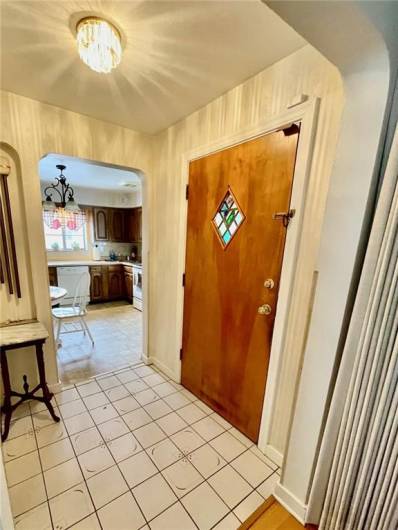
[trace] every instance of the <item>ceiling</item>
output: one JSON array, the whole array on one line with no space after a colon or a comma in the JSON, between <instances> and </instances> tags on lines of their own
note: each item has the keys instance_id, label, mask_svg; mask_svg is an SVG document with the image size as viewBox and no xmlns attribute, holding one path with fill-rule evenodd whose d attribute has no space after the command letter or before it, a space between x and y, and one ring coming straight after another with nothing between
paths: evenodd
<instances>
[{"instance_id":1,"label":"ceiling","mask_svg":"<svg viewBox=\"0 0 398 530\"><path fill-rule=\"evenodd\" d=\"M69 183L73 186L106 190L113 190L131 192L140 189L141 183L139 176L135 172L126 170L116 166L108 165L104 165L72 157L49 154L41 159L39 163L39 172L41 181L48 182L53 182L54 178L59 175L59 171L56 167L57 164L62 164L66 166L64 173Z\"/></svg>"},{"instance_id":2,"label":"ceiling","mask_svg":"<svg viewBox=\"0 0 398 530\"><path fill-rule=\"evenodd\" d=\"M6 75L2 75L1 87L6 90L145 133L154 134L166 128L260 71L306 44L299 35L260 0L153 1L121 0L69 0L47 1L1 0L1 66ZM89 14L101 15L118 25L123 37L124 52L121 64L110 74L100 74L91 70L81 62L76 49L73 31L77 21Z\"/></svg>"}]
</instances>

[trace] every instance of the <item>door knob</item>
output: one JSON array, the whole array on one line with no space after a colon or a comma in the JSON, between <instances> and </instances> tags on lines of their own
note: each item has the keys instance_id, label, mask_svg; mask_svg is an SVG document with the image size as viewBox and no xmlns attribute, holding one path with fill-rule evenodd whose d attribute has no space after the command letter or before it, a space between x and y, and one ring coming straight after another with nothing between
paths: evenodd
<instances>
[{"instance_id":1,"label":"door knob","mask_svg":"<svg viewBox=\"0 0 398 530\"><path fill-rule=\"evenodd\" d=\"M273 289L275 284L274 285L274 280L272 279L267 279L264 283L264 287L268 289Z\"/></svg>"},{"instance_id":2,"label":"door knob","mask_svg":"<svg viewBox=\"0 0 398 530\"><path fill-rule=\"evenodd\" d=\"M272 311L272 309L270 305L268 304L262 304L258 309L258 314L263 315L269 315Z\"/></svg>"}]
</instances>

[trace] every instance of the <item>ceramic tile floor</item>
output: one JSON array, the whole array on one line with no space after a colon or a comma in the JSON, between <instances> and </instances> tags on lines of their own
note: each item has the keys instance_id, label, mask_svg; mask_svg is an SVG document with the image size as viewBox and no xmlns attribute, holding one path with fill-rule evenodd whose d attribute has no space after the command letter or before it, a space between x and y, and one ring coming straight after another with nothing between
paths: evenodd
<instances>
[{"instance_id":1,"label":"ceramic tile floor","mask_svg":"<svg viewBox=\"0 0 398 530\"><path fill-rule=\"evenodd\" d=\"M145 530L235 529L271 494L278 479L279 468L264 456L250 441L193 395L151 366L138 364L131 368L93 379L78 385L69 385L54 396L54 405L62 421L55 424L40 402L27 403L17 409L17 417L12 423L9 437L2 448L16 530L101 530Z\"/></svg>"},{"instance_id":2,"label":"ceramic tile floor","mask_svg":"<svg viewBox=\"0 0 398 530\"><path fill-rule=\"evenodd\" d=\"M89 305L86 320L94 339L94 346L92 346L90 339L81 332L61 334L62 346L57 353L60 379L65 384L69 384L87 380L91 377L124 367L140 360L142 352L142 313L127 302L119 301L109 303ZM76 328L76 324L68 322L64 328L71 329Z\"/></svg>"}]
</instances>

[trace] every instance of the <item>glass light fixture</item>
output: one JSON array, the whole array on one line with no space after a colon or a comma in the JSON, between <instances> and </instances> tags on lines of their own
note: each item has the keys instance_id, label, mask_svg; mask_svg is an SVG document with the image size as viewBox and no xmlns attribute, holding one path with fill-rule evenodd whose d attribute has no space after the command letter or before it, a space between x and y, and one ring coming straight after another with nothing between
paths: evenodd
<instances>
[{"instance_id":1,"label":"glass light fixture","mask_svg":"<svg viewBox=\"0 0 398 530\"><path fill-rule=\"evenodd\" d=\"M108 73L120 63L122 54L121 39L119 31L109 22L103 19L96 17L86 17L77 23L77 35L76 35L78 51L81 59L86 64L93 70L100 73Z\"/></svg>"}]
</instances>

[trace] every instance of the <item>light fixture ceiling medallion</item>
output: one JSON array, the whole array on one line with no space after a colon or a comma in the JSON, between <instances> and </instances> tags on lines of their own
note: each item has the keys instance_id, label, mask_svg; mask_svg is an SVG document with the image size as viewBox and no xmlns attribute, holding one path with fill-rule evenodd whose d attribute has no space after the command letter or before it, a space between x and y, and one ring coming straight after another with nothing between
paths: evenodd
<instances>
[{"instance_id":1,"label":"light fixture ceiling medallion","mask_svg":"<svg viewBox=\"0 0 398 530\"><path fill-rule=\"evenodd\" d=\"M76 29L76 37L78 50L81 60L93 70L100 73L110 73L112 69L118 66L121 60L122 53L121 36L119 32L115 26L109 22L98 17L86 17L78 22Z\"/></svg>"}]
</instances>

